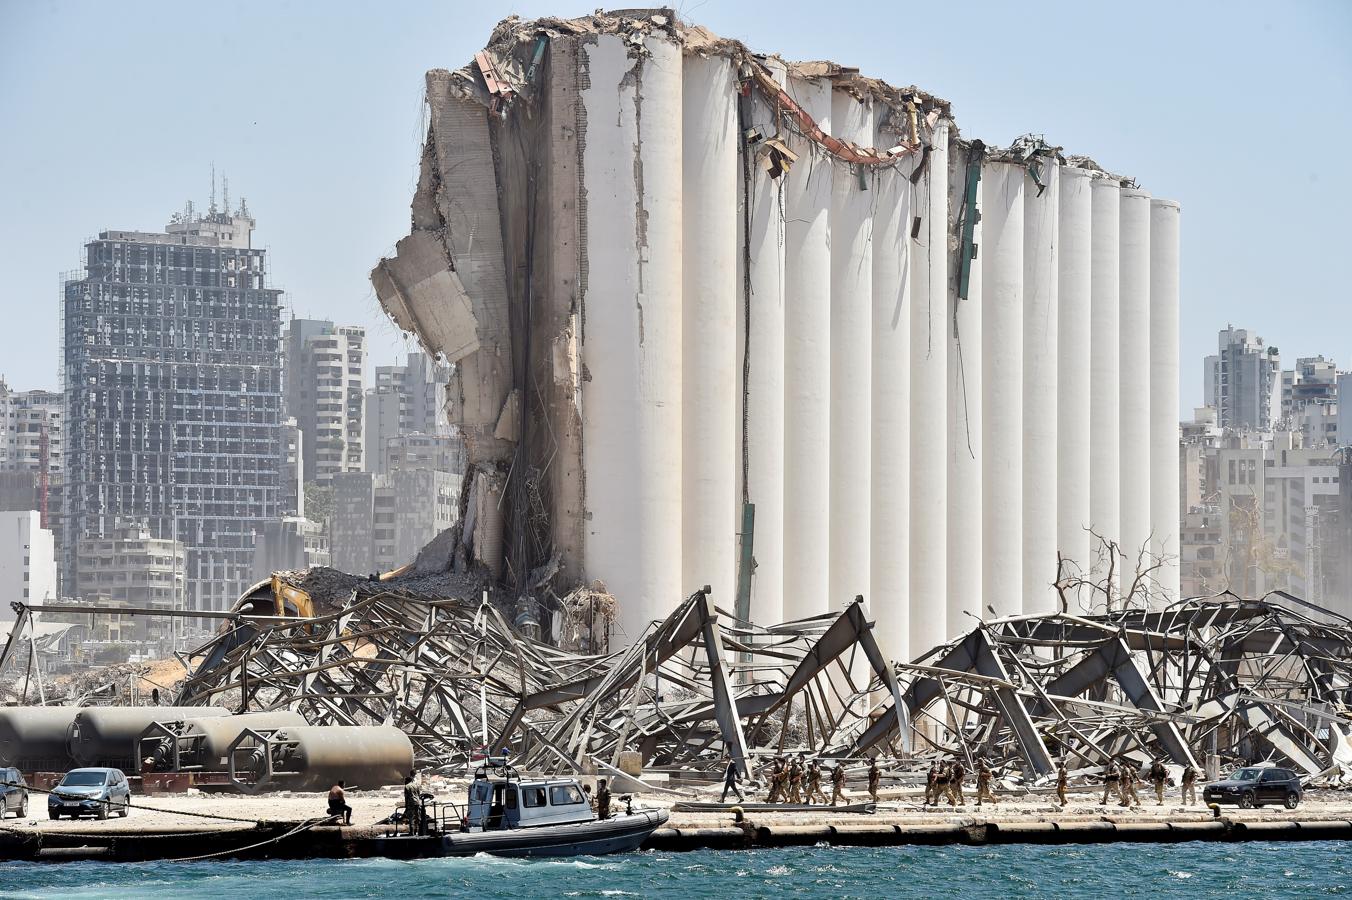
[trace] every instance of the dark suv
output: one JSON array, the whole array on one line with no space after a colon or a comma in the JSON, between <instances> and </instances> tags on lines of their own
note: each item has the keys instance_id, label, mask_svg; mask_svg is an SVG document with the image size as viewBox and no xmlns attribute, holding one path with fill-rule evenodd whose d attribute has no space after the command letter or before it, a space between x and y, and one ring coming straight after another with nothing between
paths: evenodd
<instances>
[{"instance_id":1,"label":"dark suv","mask_svg":"<svg viewBox=\"0 0 1352 900\"><path fill-rule=\"evenodd\" d=\"M13 811L19 819L28 816L28 804L29 796L27 786L22 774L17 768L0 768L0 820Z\"/></svg>"},{"instance_id":2,"label":"dark suv","mask_svg":"<svg viewBox=\"0 0 1352 900\"><path fill-rule=\"evenodd\" d=\"M1282 803L1289 809L1295 809L1302 799L1303 789L1297 776L1288 769L1265 767L1246 767L1236 771L1226 779L1207 785L1204 790L1204 802L1221 804L1226 803L1238 804L1242 808L1255 808L1270 803Z\"/></svg>"}]
</instances>

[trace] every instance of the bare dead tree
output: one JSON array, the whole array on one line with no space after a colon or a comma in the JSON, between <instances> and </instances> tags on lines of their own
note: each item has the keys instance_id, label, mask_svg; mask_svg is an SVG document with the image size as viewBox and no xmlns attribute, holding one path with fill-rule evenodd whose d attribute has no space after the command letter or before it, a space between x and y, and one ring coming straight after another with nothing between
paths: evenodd
<instances>
[{"instance_id":1,"label":"bare dead tree","mask_svg":"<svg viewBox=\"0 0 1352 900\"><path fill-rule=\"evenodd\" d=\"M1107 613L1134 608L1148 608L1152 603L1168 600L1156 575L1161 569L1175 560L1173 556L1155 553L1149 549L1153 536L1153 531L1137 552L1129 584L1123 590L1119 583L1119 566L1125 574L1128 558L1118 543L1090 528L1089 532L1094 539L1093 562L1087 571L1078 561L1067 558L1057 551L1057 577L1053 587L1057 591L1062 612L1069 612L1073 595L1081 611L1090 615L1100 608Z\"/></svg>"}]
</instances>

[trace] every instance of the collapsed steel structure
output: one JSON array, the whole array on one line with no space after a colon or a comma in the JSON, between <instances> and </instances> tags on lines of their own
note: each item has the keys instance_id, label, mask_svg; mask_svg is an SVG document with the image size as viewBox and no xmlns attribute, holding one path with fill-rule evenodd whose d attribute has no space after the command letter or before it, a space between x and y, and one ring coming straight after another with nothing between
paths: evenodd
<instances>
[{"instance_id":1,"label":"collapsed steel structure","mask_svg":"<svg viewBox=\"0 0 1352 900\"><path fill-rule=\"evenodd\" d=\"M849 760L874 755L924 760L947 753L1005 763L1032 784L1052 774L1058 758L1083 771L1124 755L1143 762L1159 755L1180 764L1270 759L1314 777L1341 777L1351 761L1352 621L1282 593L1251 601L1229 595L1184 601L1157 611L1131 610L1096 616L1061 614L991 620L907 663L888 661L877 644L861 597L838 612L766 628L741 623L713 605L707 588L694 594L627 649L606 655L573 654L517 634L490 602L429 596L370 582L320 616L240 619L193 655L203 660L183 683L178 703L236 705L240 711L292 709L314 724L391 724L408 733L420 765L462 766L483 750L507 745L525 768L552 772L618 765L622 751L637 750L647 768L716 773L729 757L749 772L759 758L796 751Z\"/></svg>"}]
</instances>

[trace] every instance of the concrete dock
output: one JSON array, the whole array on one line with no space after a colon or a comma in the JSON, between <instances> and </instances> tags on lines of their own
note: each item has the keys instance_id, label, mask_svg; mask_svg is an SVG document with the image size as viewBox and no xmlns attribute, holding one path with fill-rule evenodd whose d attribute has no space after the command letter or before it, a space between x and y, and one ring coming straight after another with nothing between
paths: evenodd
<instances>
[{"instance_id":1,"label":"concrete dock","mask_svg":"<svg viewBox=\"0 0 1352 900\"><path fill-rule=\"evenodd\" d=\"M755 811L738 823L730 813L672 813L668 825L653 834L644 849L679 851L827 844L880 846L901 845L1302 840L1352 839L1352 793L1313 790L1297 810L1221 808L1219 818L1202 806L1185 807L1174 803L1127 808L1097 805L1098 794L1077 793L1064 810L1037 798L1007 798L998 804L922 810L911 793L883 794L876 814L834 814L828 806L809 812ZM355 823L349 827L303 825L325 813L324 794L235 795L185 794L134 798L138 807L126 819L90 820L7 819L0 823L0 859L50 861L85 859L132 861L238 857L265 858L344 858L384 855L387 826L375 824L399 805L397 793L390 790L349 793ZM403 856L435 855L435 840L404 845ZM669 796L636 796L635 805L670 807ZM461 790L445 791L444 797L461 797ZM45 803L34 803L33 810L45 812Z\"/></svg>"}]
</instances>

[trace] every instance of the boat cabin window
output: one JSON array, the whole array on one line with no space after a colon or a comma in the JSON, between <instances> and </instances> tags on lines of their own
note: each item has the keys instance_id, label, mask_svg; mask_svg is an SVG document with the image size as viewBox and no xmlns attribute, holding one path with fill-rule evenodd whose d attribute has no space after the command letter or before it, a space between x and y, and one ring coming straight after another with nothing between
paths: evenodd
<instances>
[{"instance_id":1,"label":"boat cabin window","mask_svg":"<svg viewBox=\"0 0 1352 900\"><path fill-rule=\"evenodd\" d=\"M504 804L506 809L511 810L517 809L518 805L517 791L515 787L508 785L505 790L505 799Z\"/></svg>"},{"instance_id":2,"label":"boat cabin window","mask_svg":"<svg viewBox=\"0 0 1352 900\"><path fill-rule=\"evenodd\" d=\"M569 784L565 785L550 786L550 804L556 806L578 804L585 802L580 790L574 785Z\"/></svg>"},{"instance_id":3,"label":"boat cabin window","mask_svg":"<svg viewBox=\"0 0 1352 900\"><path fill-rule=\"evenodd\" d=\"M541 807L545 806L545 789L542 787L521 787L522 797L522 803L524 807L531 808Z\"/></svg>"}]
</instances>

